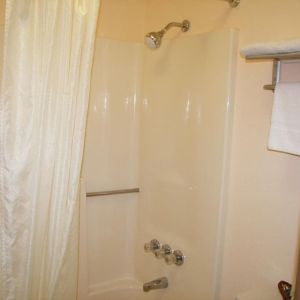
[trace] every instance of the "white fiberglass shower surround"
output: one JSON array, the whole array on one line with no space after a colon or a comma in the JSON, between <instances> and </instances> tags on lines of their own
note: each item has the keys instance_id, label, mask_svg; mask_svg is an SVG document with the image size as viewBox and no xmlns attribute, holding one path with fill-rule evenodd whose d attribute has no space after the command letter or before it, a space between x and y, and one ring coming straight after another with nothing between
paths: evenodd
<instances>
[{"instance_id":1,"label":"white fiberglass shower surround","mask_svg":"<svg viewBox=\"0 0 300 300\"><path fill-rule=\"evenodd\" d=\"M98 38L96 43L84 162L85 192L92 192L136 188L140 189L140 193L100 196L86 198L84 188L82 194L80 278L79 300L138 300L147 299L178 300L217 300L222 252L222 225L225 212L228 151L230 140L230 125L232 118L232 86L236 52L237 33L234 29L191 36L181 36L171 40L164 40L160 48L156 50L149 50L146 45ZM154 238L182 251L186 259L182 266L168 265L164 260L144 251L144 244ZM145 293L142 288L144 283L165 276L169 283L168 288Z\"/></svg>"}]
</instances>

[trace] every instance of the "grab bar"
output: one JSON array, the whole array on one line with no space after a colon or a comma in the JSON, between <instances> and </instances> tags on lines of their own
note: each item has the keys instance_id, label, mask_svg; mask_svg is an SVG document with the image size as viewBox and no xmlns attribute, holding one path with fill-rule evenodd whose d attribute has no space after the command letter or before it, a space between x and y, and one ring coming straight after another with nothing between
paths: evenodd
<instances>
[{"instance_id":1,"label":"grab bar","mask_svg":"<svg viewBox=\"0 0 300 300\"><path fill-rule=\"evenodd\" d=\"M94 192L86 193L86 197L106 196L113 195L126 194L135 193L139 193L140 191L140 189L138 188L131 188L133 189L129 189L111 190L106 191Z\"/></svg>"}]
</instances>

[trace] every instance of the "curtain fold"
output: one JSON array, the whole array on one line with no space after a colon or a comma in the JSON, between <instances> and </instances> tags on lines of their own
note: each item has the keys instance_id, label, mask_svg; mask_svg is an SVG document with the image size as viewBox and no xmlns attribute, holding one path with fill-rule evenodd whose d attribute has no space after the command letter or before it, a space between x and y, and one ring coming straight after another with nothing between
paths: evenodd
<instances>
[{"instance_id":1,"label":"curtain fold","mask_svg":"<svg viewBox=\"0 0 300 300\"><path fill-rule=\"evenodd\" d=\"M4 49L4 55L0 98L0 300L36 300L43 299L72 300L76 299L76 291L78 252L78 200L79 182L82 160L91 73L96 27L100 0L6 0Z\"/></svg>"}]
</instances>

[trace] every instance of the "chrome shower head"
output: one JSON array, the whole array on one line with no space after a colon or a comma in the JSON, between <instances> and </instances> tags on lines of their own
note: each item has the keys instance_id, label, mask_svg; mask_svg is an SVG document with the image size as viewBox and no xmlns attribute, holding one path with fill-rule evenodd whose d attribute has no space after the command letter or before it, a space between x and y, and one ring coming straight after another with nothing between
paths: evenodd
<instances>
[{"instance_id":1,"label":"chrome shower head","mask_svg":"<svg viewBox=\"0 0 300 300\"><path fill-rule=\"evenodd\" d=\"M146 44L148 48L153 49L159 48L161 44L162 40L162 38L164 34L162 31L158 31L160 32L152 32L148 33L145 37L145 44Z\"/></svg>"},{"instance_id":2,"label":"chrome shower head","mask_svg":"<svg viewBox=\"0 0 300 300\"><path fill-rule=\"evenodd\" d=\"M148 33L145 37L145 43L149 49L156 49L160 47L164 34L172 27L180 27L182 31L183 32L187 32L190 28L190 22L187 20L185 20L181 23L173 22L168 24L165 28L160 31L156 32L152 32Z\"/></svg>"}]
</instances>

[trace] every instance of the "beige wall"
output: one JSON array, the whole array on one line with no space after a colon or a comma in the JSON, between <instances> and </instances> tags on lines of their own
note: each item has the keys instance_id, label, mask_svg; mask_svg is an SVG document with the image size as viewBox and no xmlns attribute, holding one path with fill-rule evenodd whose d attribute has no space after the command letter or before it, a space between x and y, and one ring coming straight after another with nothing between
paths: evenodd
<instances>
[{"instance_id":1,"label":"beige wall","mask_svg":"<svg viewBox=\"0 0 300 300\"><path fill-rule=\"evenodd\" d=\"M158 29L170 21L187 18L191 20L192 24L191 31L187 34L194 34L226 27L236 27L241 29L241 44L250 43L254 41L270 41L280 38L287 38L294 37L299 35L299 25L300 21L298 15L300 4L300 0L241 0L241 4L239 8L235 9L231 9L226 1L220 0L187 0L183 1L179 0L147 0L146 18L147 17L146 31ZM176 34L176 30L172 33L168 33L168 37Z\"/></svg>"},{"instance_id":2,"label":"beige wall","mask_svg":"<svg viewBox=\"0 0 300 300\"><path fill-rule=\"evenodd\" d=\"M298 229L300 194L299 176L300 172L300 157L267 151L266 147L270 122L273 94L262 89L263 85L271 81L271 63L267 62L253 63L247 63L240 56L238 60L235 99L235 108L234 131L232 150L229 198L225 242L221 294L221 300L232 300L236 294L258 288L276 288L276 284L280 279L293 280L295 266ZM182 20L186 18L192 22L192 29L188 34L194 34L226 27L240 28L240 47L255 42L278 40L299 36L300 20L299 16L300 6L300 0L241 0L240 8L230 9L227 3L219 0L198 1L194 0L148 0L145 31L155 30L172 20Z\"/></svg>"},{"instance_id":3,"label":"beige wall","mask_svg":"<svg viewBox=\"0 0 300 300\"><path fill-rule=\"evenodd\" d=\"M144 29L145 11L146 0L101 0L100 16L99 18L97 36L107 38L119 40L124 41L132 41L141 40L140 37L143 36Z\"/></svg>"}]
</instances>

